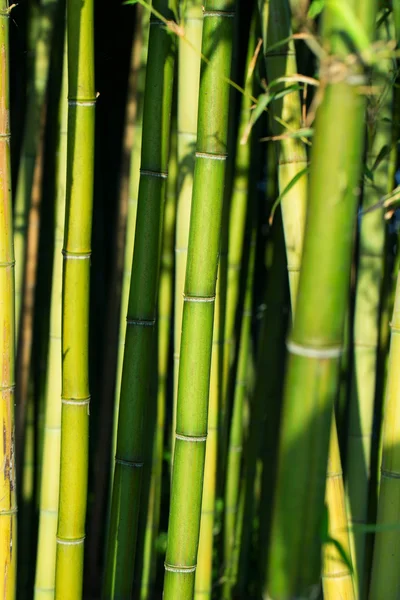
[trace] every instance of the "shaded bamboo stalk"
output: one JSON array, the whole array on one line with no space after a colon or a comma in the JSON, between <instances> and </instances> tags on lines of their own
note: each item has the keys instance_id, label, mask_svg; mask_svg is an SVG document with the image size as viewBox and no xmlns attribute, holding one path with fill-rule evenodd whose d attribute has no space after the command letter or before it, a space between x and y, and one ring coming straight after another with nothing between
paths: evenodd
<instances>
[{"instance_id":1,"label":"shaded bamboo stalk","mask_svg":"<svg viewBox=\"0 0 400 600\"><path fill-rule=\"evenodd\" d=\"M64 227L66 182L68 96L67 63L67 49L65 41L62 83L60 97L59 124L57 159L55 229L55 236L51 298L51 307L45 406L45 414L42 467L42 476L40 484L38 544L34 596L35 600L54 597L57 523L58 515L61 434L61 358L62 354L61 339L62 291L62 254Z\"/></svg>"},{"instance_id":2,"label":"shaded bamboo stalk","mask_svg":"<svg viewBox=\"0 0 400 600\"><path fill-rule=\"evenodd\" d=\"M0 487L0 570L3 575L2 584L2 595L7 600L14 600L16 583L17 517L14 429L15 350L15 313L14 252L11 183L9 92L9 20L10 10L7 0L2 0L0 8L0 159L2 176L0 180L0 300L2 307L0 314L0 416L3 427L3 442L0 453L1 468Z\"/></svg>"},{"instance_id":3,"label":"shaded bamboo stalk","mask_svg":"<svg viewBox=\"0 0 400 600\"><path fill-rule=\"evenodd\" d=\"M139 185L142 138L143 108L149 33L150 13L147 9L137 6L138 11L137 16L142 38L139 55L140 63L137 82L136 99L136 115L133 130L133 141L130 158L130 168L126 230L123 274L121 299L117 367L115 390L114 413L114 424L112 448L112 462L111 471L113 475L117 435L118 418L123 360L125 343L126 319L128 304L131 275L136 222Z\"/></svg>"},{"instance_id":4,"label":"shaded bamboo stalk","mask_svg":"<svg viewBox=\"0 0 400 600\"><path fill-rule=\"evenodd\" d=\"M153 436L150 436L150 452L147 476L150 480L148 502L143 502L143 523L145 523L144 550L143 555L138 557L142 563L140 589L140 600L147 600L153 597L156 572L156 545L160 516L161 491L164 441L164 434L167 394L168 374L173 291L174 251L177 196L177 143L176 116L172 120L171 140L171 147L169 159L167 191L165 206L159 288L157 332L158 365L155 411L153 429Z\"/></svg>"},{"instance_id":5,"label":"shaded bamboo stalk","mask_svg":"<svg viewBox=\"0 0 400 600\"><path fill-rule=\"evenodd\" d=\"M322 29L322 40L331 53L322 61L320 76L326 87L317 111L311 159L307 221L296 312L291 335L288 342L289 360L286 374L277 481L274 506L267 588L269 595L277 599L301 595L319 587L321 560L320 529L323 517L326 473L332 410L338 387L339 359L342 351L344 323L347 307L347 293L352 257L352 245L358 199L357 187L361 169L365 100L357 88L346 81L334 81L330 76L332 65L345 65L359 75L363 67L357 62L351 67L345 62L349 52L345 42L347 23L340 17L340 10L347 3L337 0L325 8ZM369 12L362 22L371 42L377 4L370 2ZM336 114L347 115L338 123ZM301 529L294 530L298 522L304 523ZM348 142L345 148L342 143L345 134ZM341 183L345 172L346 186ZM337 30L344 34L338 37Z\"/></svg>"},{"instance_id":6,"label":"shaded bamboo stalk","mask_svg":"<svg viewBox=\"0 0 400 600\"><path fill-rule=\"evenodd\" d=\"M92 586L92 595L98 595L100 580L99 570L104 554L102 539L104 528L104 516L108 513L114 464L121 373L126 322L126 310L128 298L136 214L141 142L141 131L145 62L147 55L149 12L137 4L128 85L119 194L119 202L115 236L116 243L114 251L112 277L107 313L107 330L105 334L106 343L103 356L104 374L99 420L100 428L94 461L94 499L88 541L88 579Z\"/></svg>"},{"instance_id":7,"label":"shaded bamboo stalk","mask_svg":"<svg viewBox=\"0 0 400 600\"><path fill-rule=\"evenodd\" d=\"M175 40L165 27L165 22L152 14L150 21L150 28L143 114L143 133L136 227L130 288L127 312L127 323L122 373L116 454L103 595L108 598L129 597L132 589L144 454L144 442L148 432L146 424L146 411L153 361L153 333L156 315L163 216L168 163L170 125L174 68ZM155 0L152 7L165 19L173 17L168 0Z\"/></svg>"},{"instance_id":8,"label":"shaded bamboo stalk","mask_svg":"<svg viewBox=\"0 0 400 600\"><path fill-rule=\"evenodd\" d=\"M377 377L379 330L379 325L385 256L385 225L382 209L362 214L360 227L358 271L356 287L353 342L354 348L354 357L349 405L349 418L346 457L346 492L350 524L359 525L367 524L368 516L368 501L370 477L373 424ZM392 93L393 59L380 59L380 72L390 80L381 84L380 93L376 96L371 96L369 100L367 124L368 144L366 162L368 168L372 174L373 180L365 179L362 209L366 210L377 203L387 192L388 171L390 154L382 155L391 145L392 125ZM353 559L359 594L363 598L363 579L365 575L365 553L366 533L354 531L351 536ZM378 30L377 39L384 42L394 37L389 22L385 19ZM379 80L375 80L375 84L379 85Z\"/></svg>"},{"instance_id":9,"label":"shaded bamboo stalk","mask_svg":"<svg viewBox=\"0 0 400 600\"><path fill-rule=\"evenodd\" d=\"M178 195L176 225L175 258L175 288L174 311L174 392L172 434L172 456L173 451L176 421L176 407L178 387L178 376L180 360L180 350L182 323L184 282L187 257L189 228L197 131L198 102L200 71L200 56L203 20L202 13L202 0L189 0L184 3L185 10L182 15L182 20L186 39L190 42L191 46L181 39L179 41L178 66L178 96L177 100L178 108L177 126L178 170ZM193 50L197 49L198 53Z\"/></svg>"},{"instance_id":10,"label":"shaded bamboo stalk","mask_svg":"<svg viewBox=\"0 0 400 600\"><path fill-rule=\"evenodd\" d=\"M193 598L199 536L207 429L215 295L220 237L227 144L229 101L229 87L223 78L230 76L235 2L231 0L215 0L205 3L203 17L202 53L207 59L201 67L196 155L184 296L175 443L172 482L171 505L164 585L164 599L169 600L177 598L184 600Z\"/></svg>"},{"instance_id":11,"label":"shaded bamboo stalk","mask_svg":"<svg viewBox=\"0 0 400 600\"><path fill-rule=\"evenodd\" d=\"M62 350L61 449L60 482L56 556L55 598L60 600L81 598L82 592L88 465L89 393L89 301L94 162L94 135L95 113L93 0L88 0L82 5L80 0L67 0L68 93L66 204L63 255L62 310Z\"/></svg>"},{"instance_id":12,"label":"shaded bamboo stalk","mask_svg":"<svg viewBox=\"0 0 400 600\"><path fill-rule=\"evenodd\" d=\"M373 556L372 575L369 593L370 600L377 600L383 598L396 598L400 591L400 573L398 567L398 563L400 555L400 542L398 532L398 508L400 500L400 434L400 417L399 413L400 401L400 390L398 372L398 366L400 358L400 273L397 279L397 285L395 303L391 325L391 337L387 384L386 388L383 433L383 447L381 471L380 491L378 505L377 526Z\"/></svg>"}]
</instances>

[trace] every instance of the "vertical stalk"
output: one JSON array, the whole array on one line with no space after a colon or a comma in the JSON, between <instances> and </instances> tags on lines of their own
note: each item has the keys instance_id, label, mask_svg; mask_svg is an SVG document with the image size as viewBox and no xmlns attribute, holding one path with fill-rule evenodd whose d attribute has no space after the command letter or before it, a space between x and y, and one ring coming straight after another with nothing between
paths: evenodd
<instances>
[{"instance_id":1,"label":"vertical stalk","mask_svg":"<svg viewBox=\"0 0 400 600\"><path fill-rule=\"evenodd\" d=\"M398 367L400 359L400 271L397 280L395 304L391 324L391 336L388 375L386 388L383 433L383 447L379 501L373 558L372 575L369 596L370 600L377 600L383 598L396 598L400 592L400 574L398 566L400 555L400 548L398 530L398 508L400 500L400 445L399 441L400 423L399 409L400 405L400 389L398 373Z\"/></svg>"},{"instance_id":2,"label":"vertical stalk","mask_svg":"<svg viewBox=\"0 0 400 600\"><path fill-rule=\"evenodd\" d=\"M61 339L62 289L62 255L65 209L67 142L68 95L67 46L65 41L62 84L60 98L56 192L55 242L54 248L49 341L45 407L45 415L43 449L43 463L40 493L38 546L34 595L35 600L45 599L54 594L56 550L56 539L58 512L60 460L61 426L61 358L62 354Z\"/></svg>"},{"instance_id":3,"label":"vertical stalk","mask_svg":"<svg viewBox=\"0 0 400 600\"><path fill-rule=\"evenodd\" d=\"M178 85L178 119L177 123L178 131L177 137L178 153L178 196L176 226L175 259L175 297L174 320L174 392L172 438L172 448L174 443L176 416L176 405L177 399L183 305L183 295L188 246L189 227L197 131L198 102L199 90L200 66L201 60L199 55L184 40L179 39ZM182 16L183 25L185 30L185 36L192 46L200 52L203 22L202 11L202 0L188 0L184 3L185 9Z\"/></svg>"},{"instance_id":4,"label":"vertical stalk","mask_svg":"<svg viewBox=\"0 0 400 600\"><path fill-rule=\"evenodd\" d=\"M147 434L146 421L146 411L153 360L153 332L155 323L161 246L162 226L167 174L174 65L174 37L166 30L165 23L152 15L150 19L150 28L143 116L143 130L140 177L135 238L127 316L127 323L122 373L115 468L103 595L107 598L129 597L132 589L143 464L144 440ZM168 0L154 0L153 6L165 19L173 17Z\"/></svg>"},{"instance_id":5,"label":"vertical stalk","mask_svg":"<svg viewBox=\"0 0 400 600\"><path fill-rule=\"evenodd\" d=\"M357 87L346 77L338 81L332 78L332 68L344 66L347 74L363 75L362 66L358 61L351 65L346 59L349 53L345 40L348 34L346 21L342 19L340 8L350 5L342 0L337 0L325 7L322 36L329 53L321 65L321 80L326 87L317 113L312 151L306 231L296 310L292 332L288 342L289 360L286 374L277 481L272 528L268 591L271 596L278 599L299 595L319 585L321 554L320 529L323 517L326 473L332 410L338 387L339 359L342 351L344 323L347 307L347 290L350 273L353 235L358 199L358 184L361 168L365 101ZM371 2L368 19L374 22L376 3ZM371 42L371 25L364 22ZM350 6L356 10L359 6L354 2ZM342 146L345 135L348 143ZM337 113L343 117L338 122Z\"/></svg>"},{"instance_id":6,"label":"vertical stalk","mask_svg":"<svg viewBox=\"0 0 400 600\"><path fill-rule=\"evenodd\" d=\"M224 79L230 76L235 1L231 0L210 0L205 2L203 18L202 52L208 60L201 65L197 144L185 285L178 392L176 429L168 541L165 567L164 600L176 599L187 600L193 597L199 535L207 427L215 295L220 237L227 144L229 103L229 87Z\"/></svg>"},{"instance_id":7,"label":"vertical stalk","mask_svg":"<svg viewBox=\"0 0 400 600\"><path fill-rule=\"evenodd\" d=\"M89 405L90 401L88 363L90 261L93 193L95 99L94 74L94 53L93 0L85 0L83 6L80 0L67 0L68 87L68 125L65 226L63 252L62 317L62 366L61 453L59 507L57 533L55 595L58 600L75 599L82 596L85 525L87 492Z\"/></svg>"},{"instance_id":8,"label":"vertical stalk","mask_svg":"<svg viewBox=\"0 0 400 600\"><path fill-rule=\"evenodd\" d=\"M0 158L2 176L0 180L0 300L2 308L0 314L0 416L3 429L3 442L1 446L0 459L2 465L0 483L0 569L2 581L2 595L7 600L14 600L16 581L16 535L17 517L15 463L14 430L15 344L14 255L11 186L9 91L9 17L10 11L7 0L2 0L0 4Z\"/></svg>"}]
</instances>

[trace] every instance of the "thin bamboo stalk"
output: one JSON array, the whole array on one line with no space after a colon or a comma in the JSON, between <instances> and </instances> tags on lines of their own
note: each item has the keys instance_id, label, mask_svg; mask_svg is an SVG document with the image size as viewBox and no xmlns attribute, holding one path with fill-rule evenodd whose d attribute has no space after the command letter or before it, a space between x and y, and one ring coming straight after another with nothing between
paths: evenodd
<instances>
[{"instance_id":1,"label":"thin bamboo stalk","mask_svg":"<svg viewBox=\"0 0 400 600\"><path fill-rule=\"evenodd\" d=\"M140 64L137 83L137 101L136 116L133 131L133 143L131 152L128 200L128 207L124 259L124 266L122 286L120 316L119 338L115 392L114 425L112 449L112 462L114 461L116 448L119 404L120 396L123 360L125 343L126 319L128 305L136 223L140 170L142 139L143 108L149 33L150 15L148 10L138 6L141 10L138 14L142 38L140 50ZM113 474L113 463L111 469Z\"/></svg>"},{"instance_id":2,"label":"thin bamboo stalk","mask_svg":"<svg viewBox=\"0 0 400 600\"><path fill-rule=\"evenodd\" d=\"M391 325L391 337L388 376L385 398L385 409L383 431L383 453L382 457L380 491L378 504L377 527L375 538L371 583L369 593L370 600L377 600L383 598L396 598L400 592L400 573L398 567L400 552L398 529L398 508L400 501L400 466L399 455L400 445L399 441L400 423L399 409L400 405L400 390L398 374L398 366L400 358L400 272L398 273L395 303Z\"/></svg>"},{"instance_id":3,"label":"thin bamboo stalk","mask_svg":"<svg viewBox=\"0 0 400 600\"><path fill-rule=\"evenodd\" d=\"M186 38L191 45L187 44L184 40L179 39L178 70L178 113L177 122L178 132L177 136L178 154L178 196L176 226L175 259L174 353L174 392L172 434L172 456L173 452L176 418L176 407L178 387L178 379L182 322L184 281L187 257L189 228L197 131L198 104L200 71L200 56L203 21L202 14L202 0L189 0L184 3L182 18Z\"/></svg>"},{"instance_id":4,"label":"thin bamboo stalk","mask_svg":"<svg viewBox=\"0 0 400 600\"><path fill-rule=\"evenodd\" d=\"M122 375L115 468L103 595L107 598L129 597L132 589L143 464L144 439L147 434L146 421L146 406L152 369L153 333L155 323L161 244L163 213L167 175L174 66L174 39L166 29L163 22L152 15L150 21L150 28L143 116L143 133L136 229L127 315L127 324ZM173 18L168 0L154 0L153 8L165 18Z\"/></svg>"},{"instance_id":5,"label":"thin bamboo stalk","mask_svg":"<svg viewBox=\"0 0 400 600\"><path fill-rule=\"evenodd\" d=\"M0 459L2 466L0 484L0 571L2 575L2 595L7 600L14 600L16 581L16 537L17 517L14 432L15 343L14 253L11 190L11 182L9 92L9 20L10 10L7 0L2 0L0 7L0 158L2 176L0 180L0 300L2 307L0 314L0 416L3 427L3 442L0 453Z\"/></svg>"},{"instance_id":6,"label":"thin bamboo stalk","mask_svg":"<svg viewBox=\"0 0 400 600\"><path fill-rule=\"evenodd\" d=\"M339 550L339 546L350 562L350 545L343 479L335 415L333 412L330 437L330 443L325 497L328 510L329 524L328 533L330 540L323 545L323 564L322 579L324 600L336 600L340 598L344 600L354 600L356 596L353 580L353 575Z\"/></svg>"},{"instance_id":7,"label":"thin bamboo stalk","mask_svg":"<svg viewBox=\"0 0 400 600\"><path fill-rule=\"evenodd\" d=\"M165 563L164 600L180 599L185 600L193 597L199 535L207 428L215 294L220 238L227 143L230 86L223 80L230 75L232 49L233 23L235 0L214 0L205 2L203 17L202 53L207 59L201 68L196 156L185 285L178 392L176 430L167 554Z\"/></svg>"},{"instance_id":8,"label":"thin bamboo stalk","mask_svg":"<svg viewBox=\"0 0 400 600\"><path fill-rule=\"evenodd\" d=\"M61 362L62 348L61 344L62 284L62 253L64 229L66 184L68 95L67 48L65 40L62 83L60 97L58 145L57 155L55 238L51 297L51 307L45 406L45 415L43 449L43 463L40 493L38 544L34 596L35 600L54 597L56 550L56 538L58 514L60 461L61 427Z\"/></svg>"},{"instance_id":9,"label":"thin bamboo stalk","mask_svg":"<svg viewBox=\"0 0 400 600\"><path fill-rule=\"evenodd\" d=\"M322 38L330 54L321 65L321 78L325 89L317 113L312 153L307 224L296 312L291 336L288 343L289 357L285 386L277 481L272 528L268 589L270 596L279 599L303 594L319 585L321 558L320 525L323 517L326 470L333 403L337 393L340 354L342 350L344 321L347 307L347 290L350 273L353 235L358 198L357 188L360 172L363 143L363 125L365 102L356 85L352 85L347 79L336 81L331 78L331 69L345 64L347 72L362 74L362 66L357 62L352 66L345 62L349 51L344 41L348 24L341 18L340 8L349 3L337 0L325 7ZM376 3L370 2L368 19L374 23ZM364 22L371 41L371 23ZM339 123L334 116L338 114L347 115ZM345 134L348 142L344 148L342 141ZM295 525L300 522L304 524L300 529ZM339 29L344 36L335 35ZM327 301L322 303L323 293Z\"/></svg>"},{"instance_id":10,"label":"thin bamboo stalk","mask_svg":"<svg viewBox=\"0 0 400 600\"><path fill-rule=\"evenodd\" d=\"M166 410L171 321L173 290L174 253L176 211L177 199L177 142L176 117L174 116L171 133L171 147L169 159L167 190L164 215L163 236L160 272L157 329L158 363L157 384L154 421L154 432L151 438L149 464L146 468L150 471L146 476L150 478L149 501L144 504L142 513L146 523L143 557L137 557L143 562L140 587L140 600L147 600L153 597L156 572L156 542L160 517L160 511L165 419Z\"/></svg>"},{"instance_id":11,"label":"thin bamboo stalk","mask_svg":"<svg viewBox=\"0 0 400 600\"><path fill-rule=\"evenodd\" d=\"M90 268L94 159L94 129L95 113L93 0L88 0L82 5L80 0L67 0L68 87L68 126L65 223L63 253L62 315L62 349L61 450L60 483L56 557L55 598L61 600L81 598L83 579L83 563L87 490L89 407L90 401L88 363L89 303Z\"/></svg>"},{"instance_id":12,"label":"thin bamboo stalk","mask_svg":"<svg viewBox=\"0 0 400 600\"><path fill-rule=\"evenodd\" d=\"M361 216L359 243L359 257L356 289L353 342L354 350L353 372L349 405L349 420L347 436L346 463L346 494L350 524L361 525L366 524L368 517L368 493L370 478L373 424L375 404L379 334L379 325L385 256L385 223L382 210L375 210ZM377 203L387 192L387 185L390 154L382 155L391 145L392 127L391 119L392 111L392 98L393 59L380 59L380 73L389 80L381 86L380 94L369 99L367 127L368 143L366 162L374 181L366 180L364 186L363 203L362 208L366 210ZM363 597L366 533L354 531L351 536L355 575L360 596ZM393 32L386 18L378 29L377 38L381 43L393 38ZM375 79L375 84L379 86L379 80Z\"/></svg>"}]
</instances>

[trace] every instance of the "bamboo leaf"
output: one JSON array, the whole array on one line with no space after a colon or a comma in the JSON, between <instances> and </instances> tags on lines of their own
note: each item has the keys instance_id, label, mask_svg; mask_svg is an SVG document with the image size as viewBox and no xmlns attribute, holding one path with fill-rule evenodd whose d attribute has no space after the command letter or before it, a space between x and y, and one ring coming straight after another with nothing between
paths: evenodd
<instances>
[{"instance_id":1,"label":"bamboo leaf","mask_svg":"<svg viewBox=\"0 0 400 600\"><path fill-rule=\"evenodd\" d=\"M308 18L313 19L319 15L325 7L325 0L313 0L313 1L309 9L307 14Z\"/></svg>"},{"instance_id":2,"label":"bamboo leaf","mask_svg":"<svg viewBox=\"0 0 400 600\"><path fill-rule=\"evenodd\" d=\"M308 175L310 168L306 167L297 173L277 198L274 203L271 210L271 214L269 220L270 224L272 224L275 212L280 203L283 198L293 187L300 179L304 175Z\"/></svg>"}]
</instances>

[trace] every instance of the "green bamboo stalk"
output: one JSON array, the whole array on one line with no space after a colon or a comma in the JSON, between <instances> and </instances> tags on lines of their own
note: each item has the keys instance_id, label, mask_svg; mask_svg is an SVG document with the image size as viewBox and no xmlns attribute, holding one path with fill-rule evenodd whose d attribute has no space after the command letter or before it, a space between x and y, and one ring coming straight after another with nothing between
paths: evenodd
<instances>
[{"instance_id":1,"label":"green bamboo stalk","mask_svg":"<svg viewBox=\"0 0 400 600\"><path fill-rule=\"evenodd\" d=\"M115 392L114 425L112 449L112 465L111 470L113 475L117 436L118 416L125 340L126 324L131 274L136 222L139 185L142 138L143 108L149 33L150 13L146 8L138 6L141 31L142 39L140 51L140 64L137 82L136 102L137 102L136 116L133 131L133 142L131 154L128 200L128 212L127 216L123 279L122 284L120 317L119 338Z\"/></svg>"},{"instance_id":2,"label":"green bamboo stalk","mask_svg":"<svg viewBox=\"0 0 400 600\"><path fill-rule=\"evenodd\" d=\"M2 308L0 312L0 371L1 421L3 425L3 443L1 447L0 459L2 466L0 484L0 568L2 575L2 595L7 600L14 600L16 583L16 537L17 517L14 432L15 343L14 252L11 189L11 182L9 92L9 21L10 9L7 0L2 0L0 6L0 157L2 176L0 180L0 296Z\"/></svg>"},{"instance_id":3,"label":"green bamboo stalk","mask_svg":"<svg viewBox=\"0 0 400 600\"><path fill-rule=\"evenodd\" d=\"M197 144L185 285L178 392L176 431L168 541L165 567L164 600L189 599L193 597L199 534L207 429L214 309L224 186L230 89L225 80L230 75L235 1L231 0L211 0L205 2L203 17L202 53L208 59L201 64Z\"/></svg>"},{"instance_id":4,"label":"green bamboo stalk","mask_svg":"<svg viewBox=\"0 0 400 600\"><path fill-rule=\"evenodd\" d=\"M382 209L369 212L362 216L359 239L359 257L356 289L353 342L354 350L353 372L349 405L349 420L347 436L346 466L346 494L350 524L362 525L368 521L368 491L370 479L373 423L375 403L379 333L379 325L385 256L385 225ZM373 181L366 179L364 186L363 203L363 211L376 204L387 192L387 185L390 154L382 155L391 146L392 126L392 99L393 59L380 59L380 73L389 80L382 84L379 95L370 97L367 122L368 144L366 162L368 168L373 175ZM366 536L365 532L354 532L351 537L355 574L360 595L363 598L363 586ZM377 40L384 42L393 39L393 30L386 18L378 29ZM379 85L379 79L375 79L375 84Z\"/></svg>"},{"instance_id":5,"label":"green bamboo stalk","mask_svg":"<svg viewBox=\"0 0 400 600\"><path fill-rule=\"evenodd\" d=\"M65 40L62 83L60 96L59 127L57 157L55 239L51 296L51 306L45 408L45 415L43 449L43 463L40 493L38 544L34 596L35 600L54 597L57 523L58 515L61 434L61 363L62 349L61 345L62 253L64 228L66 183L68 98L67 44Z\"/></svg>"},{"instance_id":6,"label":"green bamboo stalk","mask_svg":"<svg viewBox=\"0 0 400 600\"><path fill-rule=\"evenodd\" d=\"M94 160L94 133L95 111L93 0L88 0L82 5L80 0L67 0L68 87L68 125L65 228L63 250L62 323L61 460L56 557L55 598L59 600L80 598L82 593L88 462L89 393L88 352L90 266Z\"/></svg>"},{"instance_id":7,"label":"green bamboo stalk","mask_svg":"<svg viewBox=\"0 0 400 600\"><path fill-rule=\"evenodd\" d=\"M396 598L400 592L400 576L398 565L400 554L400 548L398 530L398 508L400 500L400 481L399 440L400 422L399 418L400 390L398 372L398 366L400 358L400 272L398 273L395 303L391 325L391 337L388 376L385 398L385 409L383 431L383 453L382 457L380 491L378 505L377 528L374 547L372 573L369 595L370 600L377 600L383 598Z\"/></svg>"},{"instance_id":8,"label":"green bamboo stalk","mask_svg":"<svg viewBox=\"0 0 400 600\"><path fill-rule=\"evenodd\" d=\"M107 598L129 597L132 589L143 460L144 439L146 435L145 413L152 368L153 332L155 323L164 200L165 196L169 147L169 138L174 66L174 39L166 29L163 21L151 15L143 115L143 132L136 229L127 315L127 324L122 374L115 468L103 595ZM173 18L168 0L155 0L152 7L165 18Z\"/></svg>"},{"instance_id":9,"label":"green bamboo stalk","mask_svg":"<svg viewBox=\"0 0 400 600\"><path fill-rule=\"evenodd\" d=\"M340 355L342 351L344 322L347 308L347 292L352 254L352 245L358 199L357 187L361 169L365 99L347 76L352 73L362 80L362 65L356 60L353 65L346 61L349 51L344 40L351 34L340 9L349 8L348 2L336 0L325 7L321 37L328 53L321 65L321 79L325 87L317 113L312 153L306 232L296 311L292 332L288 342L289 358L286 376L276 492L273 517L269 569L268 592L275 600L301 595L319 585L321 561L321 525L323 517L326 470L333 403L337 394ZM371 42L377 3L370 1L368 17L362 23ZM332 69L345 65L345 76L339 81L332 78ZM360 5L353 3L350 8L357 9ZM337 113L343 117L338 122ZM344 136L348 142L343 145Z\"/></svg>"},{"instance_id":10,"label":"green bamboo stalk","mask_svg":"<svg viewBox=\"0 0 400 600\"><path fill-rule=\"evenodd\" d=\"M149 499L148 504L144 503L143 510L146 526L143 557L138 557L139 561L143 561L141 580L140 600L147 600L153 597L156 571L156 544L160 515L161 489L164 442L164 431L167 395L169 351L172 305L175 230L177 195L177 142L176 119L174 116L171 133L171 147L169 160L167 190L165 205L159 289L157 330L158 338L158 362L156 412L154 421L154 433L150 445L152 446L148 466L150 480Z\"/></svg>"},{"instance_id":11,"label":"green bamboo stalk","mask_svg":"<svg viewBox=\"0 0 400 600\"><path fill-rule=\"evenodd\" d=\"M175 259L174 353L174 391L172 437L172 455L173 451L176 419L176 405L177 399L183 305L183 295L188 246L189 227L197 131L198 103L200 71L200 56L203 21L202 14L202 0L187 0L184 4L182 19L186 39L190 42L190 45L183 40L179 39L178 70L178 119L177 123L178 131L178 196L176 226Z\"/></svg>"}]
</instances>

